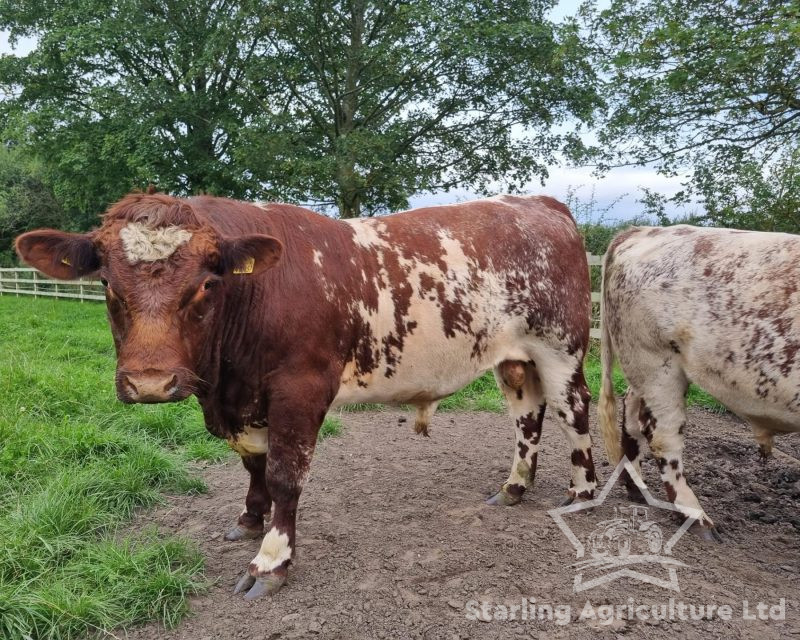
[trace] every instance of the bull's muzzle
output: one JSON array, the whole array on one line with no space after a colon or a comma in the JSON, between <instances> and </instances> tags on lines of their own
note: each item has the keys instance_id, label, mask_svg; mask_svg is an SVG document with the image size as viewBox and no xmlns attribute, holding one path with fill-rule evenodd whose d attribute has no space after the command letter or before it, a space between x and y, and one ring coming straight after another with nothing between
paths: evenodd
<instances>
[{"instance_id":1,"label":"bull's muzzle","mask_svg":"<svg viewBox=\"0 0 800 640\"><path fill-rule=\"evenodd\" d=\"M180 372L149 369L142 371L134 371L120 370L117 374L117 394L120 401L124 403L158 403L178 401L183 400L191 394L191 390Z\"/></svg>"}]
</instances>

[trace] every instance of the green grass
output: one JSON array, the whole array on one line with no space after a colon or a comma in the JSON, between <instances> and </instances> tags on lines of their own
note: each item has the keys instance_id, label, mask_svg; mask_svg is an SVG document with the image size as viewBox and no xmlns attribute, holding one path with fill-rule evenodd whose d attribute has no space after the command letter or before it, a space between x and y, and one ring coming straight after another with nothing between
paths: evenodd
<instances>
[{"instance_id":1,"label":"green grass","mask_svg":"<svg viewBox=\"0 0 800 640\"><path fill-rule=\"evenodd\" d=\"M318 434L318 440L322 440L340 435L343 429L342 421L337 417L328 414L324 420L322 425Z\"/></svg>"},{"instance_id":2,"label":"green grass","mask_svg":"<svg viewBox=\"0 0 800 640\"><path fill-rule=\"evenodd\" d=\"M218 461L228 453L227 444L208 435L195 401L172 405L123 407L116 401L113 386L114 352L102 305L5 297L0 297L0 548L0 639L14 640L28 638L67 639L154 619L173 626L186 611L188 597L204 588L203 559L191 543L151 531L132 536L125 533L125 525L136 509L158 504L164 492L181 493L205 491L203 482L188 472L187 460Z\"/></svg>"},{"instance_id":3,"label":"green grass","mask_svg":"<svg viewBox=\"0 0 800 640\"><path fill-rule=\"evenodd\" d=\"M95 632L152 620L174 626L186 612L188 597L204 589L203 558L191 543L150 530L134 536L125 535L125 526L136 510L161 503L164 493L204 492L204 482L189 472L188 461L218 462L233 455L225 442L208 434L195 399L176 404L123 406L116 400L114 386L115 355L103 305L0 296L0 607L0 637L4 640L80 638ZM327 416L320 432L320 439L341 434L342 422L334 416Z\"/></svg>"}]
</instances>

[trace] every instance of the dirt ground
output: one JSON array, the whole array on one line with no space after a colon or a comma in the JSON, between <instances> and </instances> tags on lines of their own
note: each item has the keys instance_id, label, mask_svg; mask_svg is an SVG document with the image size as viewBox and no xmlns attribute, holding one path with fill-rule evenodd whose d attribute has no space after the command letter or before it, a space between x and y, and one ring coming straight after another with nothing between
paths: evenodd
<instances>
[{"instance_id":1,"label":"dirt ground","mask_svg":"<svg viewBox=\"0 0 800 640\"><path fill-rule=\"evenodd\" d=\"M627 576L575 593L577 552L548 513L561 500L568 482L569 454L565 438L551 418L546 419L535 489L516 507L488 507L483 502L506 479L512 454L512 428L506 416L480 413L436 414L429 439L412 435L413 417L398 411L342 414L344 433L319 445L299 508L298 555L286 586L275 596L250 603L232 594L233 586L259 548L259 541L225 542L223 536L240 512L246 488L246 474L237 461L201 470L211 489L207 495L171 498L167 508L145 514L139 519L198 541L207 558L207 577L216 581L208 593L191 601L191 613L177 629L167 632L156 624L116 633L129 639L304 638L588 638L621 635L630 638L800 638L800 510L800 437L796 434L777 439L778 454L765 466L758 461L755 444L747 427L735 418L692 409L687 434L686 470L690 483L725 539L723 544L706 543L687 532L672 549L679 592ZM593 510L563 517L579 540L588 545L590 533L615 516L613 506L630 507L621 486L615 486L604 503ZM661 527L665 541L680 528L670 513L651 506L645 519ZM731 612L693 621L688 605L728 605ZM601 482L612 475L597 433L592 434ZM668 581L668 565L645 563L629 568ZM657 497L664 499L653 462L644 467L645 479ZM655 607L656 618L636 612L638 606ZM758 603L764 603L763 616L783 619L759 620ZM621 605L619 613L612 618L606 605ZM582 584L603 573L582 574Z\"/></svg>"}]
</instances>

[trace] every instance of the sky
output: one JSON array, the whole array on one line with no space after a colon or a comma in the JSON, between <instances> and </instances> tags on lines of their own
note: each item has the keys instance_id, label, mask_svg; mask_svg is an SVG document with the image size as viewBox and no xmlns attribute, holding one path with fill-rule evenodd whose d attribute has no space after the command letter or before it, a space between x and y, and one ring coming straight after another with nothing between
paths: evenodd
<instances>
[{"instance_id":1,"label":"sky","mask_svg":"<svg viewBox=\"0 0 800 640\"><path fill-rule=\"evenodd\" d=\"M601 212L605 221L610 222L629 219L641 213L644 207L637 201L644 187L668 197L681 189L682 178L661 176L651 167L626 167L613 169L600 177L593 175L591 167L572 167L563 165L549 167L549 175L543 186L538 180L523 187L523 192L534 194L547 194L564 201L570 191L580 200L587 201L593 198L598 216ZM411 207L451 203L480 197L468 190L452 190L446 193L422 194L410 198ZM35 46L35 39L27 38L20 39L13 48L10 44L7 32L0 31L0 54L12 53L23 56ZM559 0L550 17L555 20L575 14L581 0ZM666 207L667 215L674 215L678 213L677 209ZM599 6L608 5L611 0L598 0Z\"/></svg>"}]
</instances>

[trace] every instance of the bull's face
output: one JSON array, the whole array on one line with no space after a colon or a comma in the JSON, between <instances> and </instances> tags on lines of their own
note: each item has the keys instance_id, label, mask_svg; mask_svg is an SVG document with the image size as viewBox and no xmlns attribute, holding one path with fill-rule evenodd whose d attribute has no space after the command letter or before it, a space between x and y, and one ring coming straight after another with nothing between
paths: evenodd
<instances>
[{"instance_id":1,"label":"bull's face","mask_svg":"<svg viewBox=\"0 0 800 640\"><path fill-rule=\"evenodd\" d=\"M141 221L107 219L101 228L88 234L74 234L51 230L32 231L21 236L16 241L17 251L24 261L51 277L70 280L85 276L99 277L105 288L108 314L117 354L116 388L119 399L126 403L150 403L180 401L203 388L202 369L216 349L226 295L237 279L251 277L273 266L280 256L282 248L279 241L269 236L254 235L233 239L221 238L208 227L195 224L171 224L153 223L144 216Z\"/></svg>"}]
</instances>

